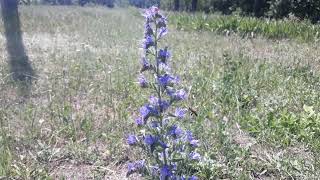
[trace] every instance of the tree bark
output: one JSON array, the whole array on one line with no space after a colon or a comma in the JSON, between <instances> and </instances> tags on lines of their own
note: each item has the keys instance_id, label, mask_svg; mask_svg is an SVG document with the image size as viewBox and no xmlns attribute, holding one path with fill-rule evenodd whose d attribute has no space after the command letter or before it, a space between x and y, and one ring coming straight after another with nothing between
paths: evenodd
<instances>
[{"instance_id":1,"label":"tree bark","mask_svg":"<svg viewBox=\"0 0 320 180\"><path fill-rule=\"evenodd\" d=\"M33 74L33 70L29 62L28 56L26 54L24 44L23 46L22 33L20 27L20 22L18 10L18 0L0 0L2 18L4 26L5 35L6 41L6 46L8 54L10 71L11 71L13 79L17 81L31 81Z\"/></svg>"},{"instance_id":2,"label":"tree bark","mask_svg":"<svg viewBox=\"0 0 320 180\"><path fill-rule=\"evenodd\" d=\"M255 0L254 3L254 13L255 17L259 17L263 16L263 9L265 5L265 1L263 0Z\"/></svg>"},{"instance_id":3,"label":"tree bark","mask_svg":"<svg viewBox=\"0 0 320 180\"><path fill-rule=\"evenodd\" d=\"M174 9L175 11L179 11L180 7L180 0L174 0Z\"/></svg>"},{"instance_id":4,"label":"tree bark","mask_svg":"<svg viewBox=\"0 0 320 180\"><path fill-rule=\"evenodd\" d=\"M192 0L191 5L191 11L194 12L197 10L197 6L198 0Z\"/></svg>"}]
</instances>

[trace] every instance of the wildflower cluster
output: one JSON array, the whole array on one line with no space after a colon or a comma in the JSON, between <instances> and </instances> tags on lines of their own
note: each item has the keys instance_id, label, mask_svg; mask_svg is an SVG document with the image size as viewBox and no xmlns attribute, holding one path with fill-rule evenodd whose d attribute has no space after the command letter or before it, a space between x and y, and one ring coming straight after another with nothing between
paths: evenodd
<instances>
[{"instance_id":1,"label":"wildflower cluster","mask_svg":"<svg viewBox=\"0 0 320 180\"><path fill-rule=\"evenodd\" d=\"M167 20L159 11L158 7L152 7L144 12L145 21L145 26L144 39L142 44L143 52L143 56L141 60L142 67L138 79L141 88L150 88L155 94L151 95L147 103L140 108L140 116L134 121L140 129L139 133L135 135L132 134L127 136L127 143L131 146L141 147L146 156L146 160L141 160L134 162L128 164L128 175L135 173L139 173L159 179L188 179L193 180L198 178L193 175L194 171L190 165L200 160L201 156L196 150L199 143L190 130L185 130L182 126L188 109L182 108L177 106L179 102L187 98L186 90L177 88L179 86L180 78L172 74L169 64L171 55L167 47L158 50L158 46L161 40L167 33Z\"/></svg>"}]
</instances>

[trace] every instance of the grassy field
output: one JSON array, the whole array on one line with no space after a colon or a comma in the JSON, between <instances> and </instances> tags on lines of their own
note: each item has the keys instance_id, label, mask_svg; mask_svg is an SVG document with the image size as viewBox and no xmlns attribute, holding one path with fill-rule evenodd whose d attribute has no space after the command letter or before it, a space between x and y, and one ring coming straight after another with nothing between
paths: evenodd
<instances>
[{"instance_id":1,"label":"grassy field","mask_svg":"<svg viewBox=\"0 0 320 180\"><path fill-rule=\"evenodd\" d=\"M232 15L219 15L205 14L199 13L191 15L187 13L174 13L170 18L177 28L183 30L203 30L207 31L216 32L220 34L227 34L236 33L242 36L251 37L261 36L266 38L273 39L292 39L297 40L301 42L312 42L319 41L320 25L311 23L306 21L302 21L293 18L277 20L256 18L254 17L244 17Z\"/></svg>"},{"instance_id":2,"label":"grassy field","mask_svg":"<svg viewBox=\"0 0 320 180\"><path fill-rule=\"evenodd\" d=\"M136 83L139 69L140 45L143 34L143 21L137 9L121 9L62 7L31 6L20 9L25 46L37 76L29 92L24 91L15 83L11 81L7 66L2 24L0 24L0 124L0 179L14 178L23 179L125 179L126 163L139 158L139 152L134 151L125 144L125 135L129 132L135 131L133 117L146 98ZM172 62L183 83L190 91L189 99L184 105L195 108L198 114L192 127L201 142L200 152L207 158L197 166L200 179L317 179L320 175L320 112L320 48L318 43L299 43L289 40L277 41L258 38L248 39L233 35L227 37L208 32L178 31L173 21L166 42L172 51ZM142 179L138 175L133 179Z\"/></svg>"}]
</instances>

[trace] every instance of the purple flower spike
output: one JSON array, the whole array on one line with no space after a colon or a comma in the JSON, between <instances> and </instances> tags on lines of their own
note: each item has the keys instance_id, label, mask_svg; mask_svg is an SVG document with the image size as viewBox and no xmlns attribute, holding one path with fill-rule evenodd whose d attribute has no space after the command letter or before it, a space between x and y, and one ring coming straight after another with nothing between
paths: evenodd
<instances>
[{"instance_id":1,"label":"purple flower spike","mask_svg":"<svg viewBox=\"0 0 320 180\"><path fill-rule=\"evenodd\" d=\"M177 121L184 118L188 110L184 108L179 108L178 102L186 99L188 95L184 89L177 89L177 86L180 82L180 78L174 75L171 66L171 55L166 46L165 48L158 46L163 43L162 39L168 34L168 29L167 18L160 13L158 8L154 6L144 11L143 17L145 17L144 32L144 38L141 45L143 48L143 55L141 61L141 68L138 80L139 85L143 88L147 88L150 97L147 103L140 108L140 113L135 122L139 128L139 134L135 135L129 135L127 138L127 143L132 146L141 148L143 152L142 156L146 157L145 161L143 160L128 164L128 170L127 177L134 173L140 173L143 177L164 180L170 179L175 180L197 180L198 178L189 173L195 172L198 169L189 169L187 163L193 160L192 164L197 163L201 158L200 154L196 152L200 142L194 138L191 131L185 131L183 122ZM181 169L187 167L187 170Z\"/></svg>"}]
</instances>

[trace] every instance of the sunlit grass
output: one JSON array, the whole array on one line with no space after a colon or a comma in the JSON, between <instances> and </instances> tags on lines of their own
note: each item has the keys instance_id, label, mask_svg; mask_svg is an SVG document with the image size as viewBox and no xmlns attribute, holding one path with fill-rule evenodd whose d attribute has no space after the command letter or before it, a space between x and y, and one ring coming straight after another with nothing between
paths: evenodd
<instances>
[{"instance_id":1,"label":"sunlit grass","mask_svg":"<svg viewBox=\"0 0 320 180\"><path fill-rule=\"evenodd\" d=\"M132 154L138 154L125 145L124 135L135 130L131 118L147 97L141 97L140 89L135 82L139 69L139 45L143 30L143 20L136 9L111 9L96 7L92 8L35 6L21 8L21 18L25 43L30 59L37 75L29 98L21 98L16 84L11 81L7 68L4 37L0 36L0 107L0 176L19 177L23 179L52 177L95 178L111 177L113 179L123 179L125 175L125 163L129 161ZM173 66L190 92L189 99L184 105L194 108L198 115L192 128L203 143L200 149L207 159L199 167L199 176L205 179L228 178L232 179L265 178L278 179L285 178L310 179L318 177L319 173L318 155L320 151L319 144L319 111L320 87L319 64L320 50L316 43L303 44L292 41L282 41L274 42L259 38L255 39L247 39L236 36L223 37L210 32L180 31L175 29L175 20L171 24L167 44L171 44ZM311 110L315 111L313 115L309 115Z\"/></svg>"},{"instance_id":2,"label":"sunlit grass","mask_svg":"<svg viewBox=\"0 0 320 180\"><path fill-rule=\"evenodd\" d=\"M177 14L173 14L170 19L173 21L177 28L185 30L203 30L221 33L224 34L236 33L245 36L253 37L258 36L262 36L266 38L275 39L293 39L304 42L310 42L318 41L320 34L320 24L311 24L310 22L304 21L290 20L286 19L282 20L262 19L252 17L230 16L198 14L191 15L189 14L179 13Z\"/></svg>"}]
</instances>

